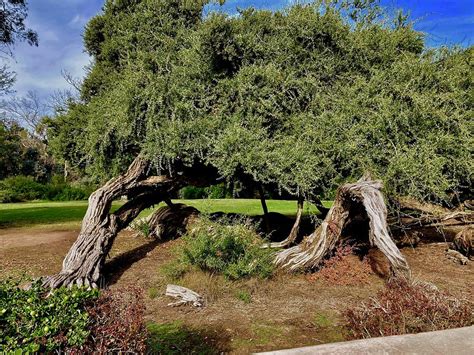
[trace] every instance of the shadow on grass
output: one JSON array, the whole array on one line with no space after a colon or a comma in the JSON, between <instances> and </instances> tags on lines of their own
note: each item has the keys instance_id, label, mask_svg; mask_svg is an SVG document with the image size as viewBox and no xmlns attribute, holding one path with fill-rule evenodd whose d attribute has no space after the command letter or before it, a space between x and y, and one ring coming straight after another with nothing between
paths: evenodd
<instances>
[{"instance_id":1,"label":"shadow on grass","mask_svg":"<svg viewBox=\"0 0 474 355\"><path fill-rule=\"evenodd\" d=\"M228 353L230 350L230 335L223 329L195 329L188 326L179 321L162 324L150 323L147 327L149 332L148 349L148 353L153 354L217 354Z\"/></svg>"}]
</instances>

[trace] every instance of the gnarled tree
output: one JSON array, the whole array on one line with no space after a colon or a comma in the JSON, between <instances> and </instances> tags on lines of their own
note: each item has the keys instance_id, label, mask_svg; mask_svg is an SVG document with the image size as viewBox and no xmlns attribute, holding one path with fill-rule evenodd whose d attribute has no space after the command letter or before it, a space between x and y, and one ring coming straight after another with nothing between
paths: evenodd
<instances>
[{"instance_id":1,"label":"gnarled tree","mask_svg":"<svg viewBox=\"0 0 474 355\"><path fill-rule=\"evenodd\" d=\"M453 204L467 199L472 192L472 124L469 94L473 48L425 50L422 34L403 21L390 22L382 16L374 2L333 1L298 4L279 11L246 9L233 16L203 11L208 1L152 0L115 1L107 0L102 13L90 20L85 33L85 48L95 59L82 87L82 101L72 104L66 114L56 119L48 137L57 154L78 168L102 181L122 172L132 163L127 173L111 180L92 196L79 238L66 258L62 273L47 279L52 286L82 282L97 283L105 257L117 232L132 220L140 209L164 199L167 194L196 180L223 181L241 173L251 177L255 185L276 186L274 193L280 190L306 201L314 201L329 195L339 185L369 171L382 181L390 201L400 195L437 203ZM405 265L391 245L385 245L384 208L374 186L354 193L374 227L371 239L390 255L395 269L403 270ZM347 185L339 193L339 201L328 214L326 222L301 246L286 250L287 261L296 260L298 253L311 249L310 241L332 244L349 217L339 208L346 203ZM125 194L130 201L112 215L109 210L112 200ZM314 246L317 256L308 262L313 265L328 249ZM375 200L379 214L368 210ZM212 168L213 175L198 166ZM368 198L369 189L376 199Z\"/></svg>"}]
</instances>

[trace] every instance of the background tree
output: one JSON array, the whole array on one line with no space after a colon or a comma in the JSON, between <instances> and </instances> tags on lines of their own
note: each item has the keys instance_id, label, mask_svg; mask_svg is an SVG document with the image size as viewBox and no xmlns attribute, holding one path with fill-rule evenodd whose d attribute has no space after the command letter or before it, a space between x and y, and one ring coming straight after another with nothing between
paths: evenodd
<instances>
[{"instance_id":1,"label":"background tree","mask_svg":"<svg viewBox=\"0 0 474 355\"><path fill-rule=\"evenodd\" d=\"M26 27L25 22L27 15L27 1L23 0L1 0L0 7L0 51L5 56L9 57L13 56L12 47L19 41L27 41L28 44L36 46L38 45L38 36L36 32ZM9 91L14 83L15 77L14 73L10 72L5 64L4 66L0 67L0 95L3 95Z\"/></svg>"}]
</instances>

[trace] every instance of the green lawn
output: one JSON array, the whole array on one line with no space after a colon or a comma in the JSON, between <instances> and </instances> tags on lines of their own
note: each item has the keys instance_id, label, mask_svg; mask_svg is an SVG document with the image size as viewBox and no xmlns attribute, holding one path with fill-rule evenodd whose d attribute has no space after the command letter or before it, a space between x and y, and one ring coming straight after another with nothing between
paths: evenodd
<instances>
[{"instance_id":1,"label":"green lawn","mask_svg":"<svg viewBox=\"0 0 474 355\"><path fill-rule=\"evenodd\" d=\"M37 226L40 225L48 225L79 226L81 220L85 213L87 206L87 201L53 202L37 201L39 202L17 203L10 203L0 204L0 228ZM259 200L253 199L204 199L200 200L174 200L174 202L184 203L195 207L202 212L210 213L220 211L227 213L236 213L248 215L255 215L262 214L262 209ZM294 215L296 208L296 201L278 200L268 200L267 204L270 212L278 212L287 215ZM305 209L305 213L313 213L318 211L315 207L307 205ZM123 203L118 201L113 204L112 210L116 209ZM142 212L141 216L145 216L153 210L149 209ZM330 205L330 201L324 204Z\"/></svg>"}]
</instances>

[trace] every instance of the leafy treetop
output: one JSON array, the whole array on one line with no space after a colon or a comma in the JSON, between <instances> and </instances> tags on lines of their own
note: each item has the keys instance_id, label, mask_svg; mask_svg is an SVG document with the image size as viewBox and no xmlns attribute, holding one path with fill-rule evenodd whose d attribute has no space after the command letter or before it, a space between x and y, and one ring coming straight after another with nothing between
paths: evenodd
<instances>
[{"instance_id":1,"label":"leafy treetop","mask_svg":"<svg viewBox=\"0 0 474 355\"><path fill-rule=\"evenodd\" d=\"M451 199L472 189L472 107L470 94L473 49L425 49L422 34L414 30L403 13L393 18L384 15L375 1L319 1L309 4L297 4L279 11L244 9L236 17L216 12L203 16L203 8L209 1L161 0L106 1L103 13L90 20L85 33L85 46L95 61L82 87L82 102L71 105L67 114L58 118L50 131L51 141L58 153L72 162L86 166L89 173L101 178L120 172L140 151L152 160L159 171L172 171L175 162L192 163L199 160L216 167L225 178L244 172L258 182L275 184L293 194L304 194L307 198L324 193L338 184L368 171L383 179L390 194L402 194L435 201Z\"/></svg>"}]
</instances>

